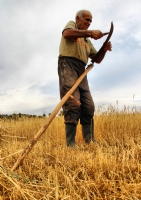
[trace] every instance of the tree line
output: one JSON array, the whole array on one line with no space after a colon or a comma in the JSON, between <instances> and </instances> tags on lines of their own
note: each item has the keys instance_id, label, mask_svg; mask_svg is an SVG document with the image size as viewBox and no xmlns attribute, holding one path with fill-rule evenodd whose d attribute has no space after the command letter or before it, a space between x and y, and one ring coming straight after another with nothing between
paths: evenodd
<instances>
[{"instance_id":1,"label":"tree line","mask_svg":"<svg viewBox=\"0 0 141 200\"><path fill-rule=\"evenodd\" d=\"M0 114L0 119L10 119L17 120L21 118L41 118L46 117L46 114L41 115L37 116L39 115L24 114L18 113L19 114L14 113L9 115L7 114Z\"/></svg>"},{"instance_id":2,"label":"tree line","mask_svg":"<svg viewBox=\"0 0 141 200\"><path fill-rule=\"evenodd\" d=\"M2 119L6 119L17 120L22 118L26 119L24 118L43 118L48 117L52 114L50 112L47 117L45 113L42 114L44 115L38 115L24 114L20 113L16 114L18 113L14 113L9 115L7 114L0 114L0 121ZM58 116L62 116L63 114L63 113L61 110L58 115Z\"/></svg>"}]
</instances>

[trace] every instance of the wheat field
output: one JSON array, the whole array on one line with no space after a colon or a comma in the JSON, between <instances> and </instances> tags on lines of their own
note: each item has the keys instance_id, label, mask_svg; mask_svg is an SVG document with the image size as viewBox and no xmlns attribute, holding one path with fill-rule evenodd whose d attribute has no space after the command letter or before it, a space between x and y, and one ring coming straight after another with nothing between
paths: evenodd
<instances>
[{"instance_id":1,"label":"wheat field","mask_svg":"<svg viewBox=\"0 0 141 200\"><path fill-rule=\"evenodd\" d=\"M74 148L66 148L63 116L56 116L46 131L32 149L30 153L25 158L17 170L13 172L11 169L23 150L29 143L32 138L46 121L48 117L31 119L23 118L16 120L0 120L0 142L1 147L0 164L0 200L141 200L141 111L137 111L134 108L130 110L124 106L123 110L119 111L110 105L107 109L99 108L96 113L94 118L95 124L95 137L99 144L91 143L88 145L84 144L81 132L81 127L78 123L76 141L78 145Z\"/></svg>"}]
</instances>

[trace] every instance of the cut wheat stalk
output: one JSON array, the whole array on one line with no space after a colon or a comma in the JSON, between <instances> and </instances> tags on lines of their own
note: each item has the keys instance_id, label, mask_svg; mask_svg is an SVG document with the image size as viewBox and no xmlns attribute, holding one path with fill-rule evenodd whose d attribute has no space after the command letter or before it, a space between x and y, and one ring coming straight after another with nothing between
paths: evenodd
<instances>
[{"instance_id":1,"label":"cut wheat stalk","mask_svg":"<svg viewBox=\"0 0 141 200\"><path fill-rule=\"evenodd\" d=\"M4 160L4 159L14 155L19 153L23 151L23 150L23 149L16 152L14 152L14 153L4 157L0 158L0 160Z\"/></svg>"},{"instance_id":2,"label":"cut wheat stalk","mask_svg":"<svg viewBox=\"0 0 141 200\"><path fill-rule=\"evenodd\" d=\"M1 135L1 137L9 137L22 139L27 139L27 137L15 136L5 135Z\"/></svg>"}]
</instances>

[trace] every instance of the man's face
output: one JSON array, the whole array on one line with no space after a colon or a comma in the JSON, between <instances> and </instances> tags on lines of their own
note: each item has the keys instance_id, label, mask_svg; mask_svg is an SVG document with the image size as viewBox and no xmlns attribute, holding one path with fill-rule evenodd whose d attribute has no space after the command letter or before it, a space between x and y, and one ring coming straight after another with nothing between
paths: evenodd
<instances>
[{"instance_id":1,"label":"man's face","mask_svg":"<svg viewBox=\"0 0 141 200\"><path fill-rule=\"evenodd\" d=\"M76 21L78 28L82 30L87 30L89 27L92 21L92 17L91 13L87 12L84 12L83 16L81 18L78 16L77 15Z\"/></svg>"}]
</instances>

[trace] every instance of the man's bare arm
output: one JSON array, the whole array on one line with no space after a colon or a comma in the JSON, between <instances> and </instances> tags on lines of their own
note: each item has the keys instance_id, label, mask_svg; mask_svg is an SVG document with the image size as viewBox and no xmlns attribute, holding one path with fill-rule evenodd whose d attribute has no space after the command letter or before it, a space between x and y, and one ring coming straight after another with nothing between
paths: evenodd
<instances>
[{"instance_id":1,"label":"man's bare arm","mask_svg":"<svg viewBox=\"0 0 141 200\"><path fill-rule=\"evenodd\" d=\"M101 38L102 36L103 38L103 33L101 31L97 30L85 30L69 29L65 29L63 33L63 37L67 39L76 39L82 37L90 37L96 40Z\"/></svg>"}]
</instances>

